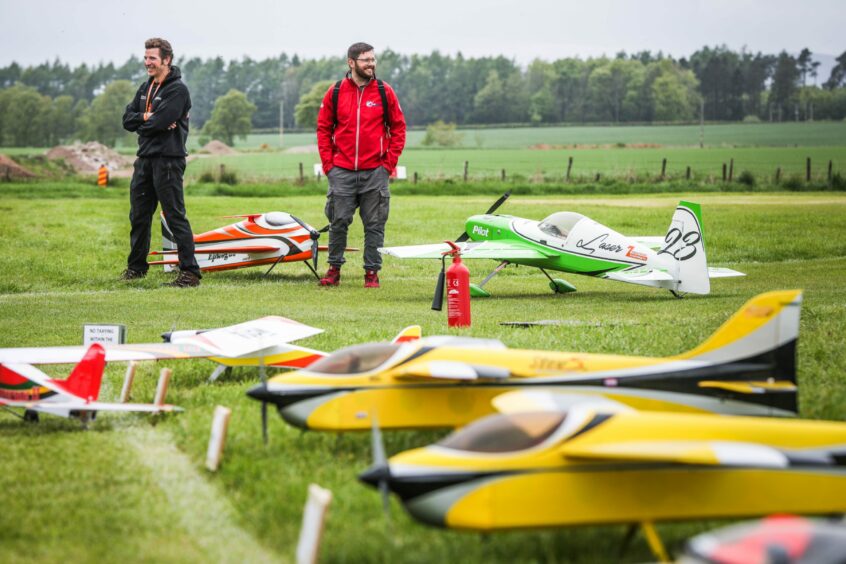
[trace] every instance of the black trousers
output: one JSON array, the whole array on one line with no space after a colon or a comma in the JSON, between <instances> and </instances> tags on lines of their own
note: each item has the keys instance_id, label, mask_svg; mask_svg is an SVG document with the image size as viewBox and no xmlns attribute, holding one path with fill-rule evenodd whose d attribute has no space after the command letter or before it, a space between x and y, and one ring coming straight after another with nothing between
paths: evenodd
<instances>
[{"instance_id":1,"label":"black trousers","mask_svg":"<svg viewBox=\"0 0 846 564\"><path fill-rule=\"evenodd\" d=\"M130 212L129 217L131 225L130 242L131 248L128 260L128 268L145 273L148 269L147 256L150 249L151 225L154 213L159 202L177 244L180 270L191 272L200 277L200 270L195 258L193 234L186 213L183 192L183 177L186 165L185 157L138 157L135 162L130 188Z\"/></svg>"}]
</instances>

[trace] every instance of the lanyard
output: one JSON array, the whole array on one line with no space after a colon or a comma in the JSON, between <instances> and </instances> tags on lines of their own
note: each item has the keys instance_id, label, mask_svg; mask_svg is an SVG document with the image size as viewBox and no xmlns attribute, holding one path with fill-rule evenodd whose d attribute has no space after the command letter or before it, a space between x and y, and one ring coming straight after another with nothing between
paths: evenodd
<instances>
[{"instance_id":1,"label":"lanyard","mask_svg":"<svg viewBox=\"0 0 846 564\"><path fill-rule=\"evenodd\" d=\"M161 83L158 83L155 92L152 91L155 81L152 81L148 90L145 109L145 113L150 113L152 107L152 103L153 99L157 93L161 86Z\"/></svg>"}]
</instances>

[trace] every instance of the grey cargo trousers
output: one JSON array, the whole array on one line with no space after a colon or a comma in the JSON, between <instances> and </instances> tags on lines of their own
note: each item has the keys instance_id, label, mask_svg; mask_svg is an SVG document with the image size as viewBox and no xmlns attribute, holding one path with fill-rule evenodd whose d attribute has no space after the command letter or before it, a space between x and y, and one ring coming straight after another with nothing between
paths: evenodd
<instances>
[{"instance_id":1,"label":"grey cargo trousers","mask_svg":"<svg viewBox=\"0 0 846 564\"><path fill-rule=\"evenodd\" d=\"M329 185L325 209L325 213L330 222L328 264L339 267L345 263L344 252L347 245L348 228L352 221L357 207L364 227L364 246L363 265L365 269L377 271L381 269L381 254L376 250L384 244L384 232L389 213L390 197L388 170L380 166L375 169L354 171L334 166L327 175Z\"/></svg>"}]
</instances>

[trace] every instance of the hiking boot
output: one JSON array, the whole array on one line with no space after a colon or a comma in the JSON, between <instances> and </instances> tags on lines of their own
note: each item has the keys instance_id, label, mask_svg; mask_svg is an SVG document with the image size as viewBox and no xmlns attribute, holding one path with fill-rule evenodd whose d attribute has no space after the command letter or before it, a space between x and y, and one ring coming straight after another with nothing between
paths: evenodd
<instances>
[{"instance_id":1,"label":"hiking boot","mask_svg":"<svg viewBox=\"0 0 846 564\"><path fill-rule=\"evenodd\" d=\"M319 284L322 286L335 286L339 285L340 281L341 274L340 267L330 266L325 276L319 280Z\"/></svg>"},{"instance_id":2,"label":"hiking boot","mask_svg":"<svg viewBox=\"0 0 846 564\"><path fill-rule=\"evenodd\" d=\"M141 279L145 278L147 272L138 271L130 268L126 268L122 273L119 279L122 281L127 281Z\"/></svg>"},{"instance_id":3,"label":"hiking boot","mask_svg":"<svg viewBox=\"0 0 846 564\"><path fill-rule=\"evenodd\" d=\"M364 288L378 288L380 287L378 275L377 271L371 270L366 270L364 278Z\"/></svg>"},{"instance_id":4,"label":"hiking boot","mask_svg":"<svg viewBox=\"0 0 846 564\"><path fill-rule=\"evenodd\" d=\"M200 278L194 273L187 271L180 271L179 276L173 281L164 285L172 287L178 287L182 288L187 287L196 287L200 285Z\"/></svg>"}]
</instances>

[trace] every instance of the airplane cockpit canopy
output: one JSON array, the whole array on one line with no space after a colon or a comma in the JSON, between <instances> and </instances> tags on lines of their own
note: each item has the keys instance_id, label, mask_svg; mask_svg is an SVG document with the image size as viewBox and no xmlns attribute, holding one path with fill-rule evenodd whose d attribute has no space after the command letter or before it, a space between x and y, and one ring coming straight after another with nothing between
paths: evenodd
<instances>
[{"instance_id":1,"label":"airplane cockpit canopy","mask_svg":"<svg viewBox=\"0 0 846 564\"><path fill-rule=\"evenodd\" d=\"M326 375L336 375L340 376L364 373L376 369L394 355L401 345L392 343L372 343L357 345L338 350L323 358L314 362L306 368L307 371Z\"/></svg>"},{"instance_id":2,"label":"airplane cockpit canopy","mask_svg":"<svg viewBox=\"0 0 846 564\"><path fill-rule=\"evenodd\" d=\"M565 212L554 213L542 220L538 226L540 230L547 234L563 239L566 239L569 233L578 222L585 217L581 214L573 212Z\"/></svg>"},{"instance_id":3,"label":"airplane cockpit canopy","mask_svg":"<svg viewBox=\"0 0 846 564\"><path fill-rule=\"evenodd\" d=\"M281 227L294 222L289 213L281 212L269 212L264 214L264 220L268 226L273 227Z\"/></svg>"},{"instance_id":4,"label":"airplane cockpit canopy","mask_svg":"<svg viewBox=\"0 0 846 564\"><path fill-rule=\"evenodd\" d=\"M449 435L437 444L442 447L455 450L486 453L501 453L525 450L538 445L552 435L560 426L566 417L566 412L526 412L510 414L495 414L475 421Z\"/></svg>"}]
</instances>

